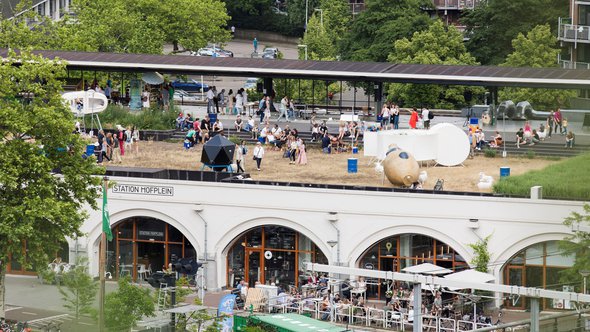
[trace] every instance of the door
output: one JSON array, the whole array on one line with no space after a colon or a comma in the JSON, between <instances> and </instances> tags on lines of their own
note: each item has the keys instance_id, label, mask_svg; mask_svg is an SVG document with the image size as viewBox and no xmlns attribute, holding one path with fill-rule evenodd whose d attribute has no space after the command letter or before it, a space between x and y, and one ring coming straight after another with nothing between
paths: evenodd
<instances>
[{"instance_id":1,"label":"door","mask_svg":"<svg viewBox=\"0 0 590 332\"><path fill-rule=\"evenodd\" d=\"M524 267L507 267L506 280L505 284L517 286L524 286ZM524 309L525 302L522 296L517 299L507 299L508 303L506 303L507 307L518 309Z\"/></svg>"},{"instance_id":2,"label":"door","mask_svg":"<svg viewBox=\"0 0 590 332\"><path fill-rule=\"evenodd\" d=\"M251 250L247 249L246 252L247 258L246 263L247 263L246 267L247 273L247 280L249 287L254 287L257 280L264 284L263 276L261 275L262 269L261 263L262 263L262 250Z\"/></svg>"}]
</instances>

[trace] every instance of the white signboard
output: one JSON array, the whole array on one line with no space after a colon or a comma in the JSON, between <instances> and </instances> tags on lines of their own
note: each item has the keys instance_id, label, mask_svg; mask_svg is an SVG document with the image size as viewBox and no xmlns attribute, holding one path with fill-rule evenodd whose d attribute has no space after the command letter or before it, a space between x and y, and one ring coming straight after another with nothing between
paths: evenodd
<instances>
[{"instance_id":1,"label":"white signboard","mask_svg":"<svg viewBox=\"0 0 590 332\"><path fill-rule=\"evenodd\" d=\"M112 193L123 194L153 195L156 196L174 196L174 188L170 186L158 186L140 185L120 184L116 184L111 189Z\"/></svg>"}]
</instances>

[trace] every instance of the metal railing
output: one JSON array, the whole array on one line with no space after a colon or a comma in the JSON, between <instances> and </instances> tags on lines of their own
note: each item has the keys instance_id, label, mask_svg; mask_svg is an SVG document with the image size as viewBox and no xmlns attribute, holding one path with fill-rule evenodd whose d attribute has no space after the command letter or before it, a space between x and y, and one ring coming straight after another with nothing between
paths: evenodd
<instances>
[{"instance_id":1,"label":"metal railing","mask_svg":"<svg viewBox=\"0 0 590 332\"><path fill-rule=\"evenodd\" d=\"M474 9L479 3L484 0L434 0L432 1L437 10L455 9L459 10L466 9Z\"/></svg>"},{"instance_id":2,"label":"metal railing","mask_svg":"<svg viewBox=\"0 0 590 332\"><path fill-rule=\"evenodd\" d=\"M565 60L559 59L558 64L559 62L560 67L564 69L590 69L590 63Z\"/></svg>"},{"instance_id":3,"label":"metal railing","mask_svg":"<svg viewBox=\"0 0 590 332\"><path fill-rule=\"evenodd\" d=\"M558 39L562 41L572 42L577 43L590 43L590 26L582 25L572 24L570 19L565 19L559 18L558 31Z\"/></svg>"}]
</instances>

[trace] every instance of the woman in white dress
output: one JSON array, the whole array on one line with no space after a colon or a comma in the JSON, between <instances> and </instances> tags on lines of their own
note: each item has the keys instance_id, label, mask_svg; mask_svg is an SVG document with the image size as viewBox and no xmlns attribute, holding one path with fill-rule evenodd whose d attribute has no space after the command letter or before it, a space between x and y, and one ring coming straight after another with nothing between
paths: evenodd
<instances>
[{"instance_id":1,"label":"woman in white dress","mask_svg":"<svg viewBox=\"0 0 590 332\"><path fill-rule=\"evenodd\" d=\"M145 108L149 108L150 106L150 93L147 87L146 88L142 94L142 107Z\"/></svg>"},{"instance_id":2,"label":"woman in white dress","mask_svg":"<svg viewBox=\"0 0 590 332\"><path fill-rule=\"evenodd\" d=\"M244 103L242 93L238 92L236 95L236 100L235 107L237 110L237 114L241 114L243 113Z\"/></svg>"}]
</instances>

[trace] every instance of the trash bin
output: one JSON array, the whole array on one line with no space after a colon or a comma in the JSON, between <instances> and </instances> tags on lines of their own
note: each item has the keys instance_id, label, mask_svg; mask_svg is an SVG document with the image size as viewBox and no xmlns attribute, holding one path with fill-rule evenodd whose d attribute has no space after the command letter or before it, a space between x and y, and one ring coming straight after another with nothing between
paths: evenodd
<instances>
[{"instance_id":1,"label":"trash bin","mask_svg":"<svg viewBox=\"0 0 590 332\"><path fill-rule=\"evenodd\" d=\"M510 176L510 167L500 167L500 177L506 177Z\"/></svg>"},{"instance_id":2,"label":"trash bin","mask_svg":"<svg viewBox=\"0 0 590 332\"><path fill-rule=\"evenodd\" d=\"M358 159L356 158L349 158L348 161L348 173L357 173L358 163Z\"/></svg>"},{"instance_id":3,"label":"trash bin","mask_svg":"<svg viewBox=\"0 0 590 332\"><path fill-rule=\"evenodd\" d=\"M213 125L217 120L217 113L209 113L207 114L209 117L211 125Z\"/></svg>"},{"instance_id":4,"label":"trash bin","mask_svg":"<svg viewBox=\"0 0 590 332\"><path fill-rule=\"evenodd\" d=\"M358 154L358 147L353 147L352 150L353 155L354 154Z\"/></svg>"}]
</instances>

